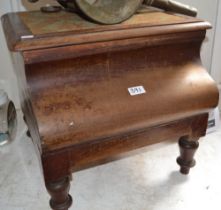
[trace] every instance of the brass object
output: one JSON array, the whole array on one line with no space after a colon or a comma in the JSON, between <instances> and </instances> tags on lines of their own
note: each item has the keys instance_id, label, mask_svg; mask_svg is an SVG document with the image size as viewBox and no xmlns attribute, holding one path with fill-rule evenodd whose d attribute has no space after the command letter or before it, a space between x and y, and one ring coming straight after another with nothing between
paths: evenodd
<instances>
[{"instance_id":1,"label":"brass object","mask_svg":"<svg viewBox=\"0 0 221 210\"><path fill-rule=\"evenodd\" d=\"M145 4L149 6L151 6L159 8L164 10L182 14L192 16L194 17L197 16L197 9L193 7L183 4L173 0L145 0L144 3Z\"/></svg>"},{"instance_id":2,"label":"brass object","mask_svg":"<svg viewBox=\"0 0 221 210\"><path fill-rule=\"evenodd\" d=\"M83 13L85 15L89 18L96 22L104 24L116 24L124 21L131 17L137 10L140 6L142 4L143 0L124 0L118 1L120 0L115 1L111 0L98 0L94 1L84 0L75 0L78 7Z\"/></svg>"},{"instance_id":3,"label":"brass object","mask_svg":"<svg viewBox=\"0 0 221 210\"><path fill-rule=\"evenodd\" d=\"M168 11L196 17L197 13L197 9L181 3L171 0L57 0L57 2L67 9L71 11L79 12L86 18L98 23L103 24L115 24L120 23L126 20L132 16L139 9L142 4L149 6L156 7ZM28 0L32 3L38 0Z\"/></svg>"}]
</instances>

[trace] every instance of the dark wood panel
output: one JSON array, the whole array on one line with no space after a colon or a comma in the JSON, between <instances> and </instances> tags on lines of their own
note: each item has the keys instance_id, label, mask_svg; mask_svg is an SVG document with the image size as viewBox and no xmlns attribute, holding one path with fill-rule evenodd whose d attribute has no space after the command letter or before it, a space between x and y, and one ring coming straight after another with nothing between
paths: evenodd
<instances>
[{"instance_id":1,"label":"dark wood panel","mask_svg":"<svg viewBox=\"0 0 221 210\"><path fill-rule=\"evenodd\" d=\"M108 52L124 51L137 49L154 46L174 44L182 43L199 42L205 38L205 31L201 30L203 31L199 31L180 33L176 33L164 35L151 36L139 38L127 39L112 41L101 42L95 43L90 43L77 45L73 45L53 48L41 49L34 50L28 51L24 51L23 55L26 63L27 64L52 61L56 60L56 61L64 59L68 59L97 54Z\"/></svg>"},{"instance_id":2,"label":"dark wood panel","mask_svg":"<svg viewBox=\"0 0 221 210\"><path fill-rule=\"evenodd\" d=\"M123 135L115 136L111 136L107 138L101 139L97 139L93 141L87 142L77 145L65 148L61 150L55 151L50 152L44 155L42 160L45 173L45 179L56 180L62 176L58 173L63 173L63 177L75 171L77 171L119 159L126 157L131 154L128 152L135 150L139 148L165 141L177 139L182 136L187 137L194 140L198 140L199 136L204 136L205 134L208 116L207 113L188 118L179 120L169 123L158 125L154 127L151 127L133 132L128 132Z\"/></svg>"},{"instance_id":3,"label":"dark wood panel","mask_svg":"<svg viewBox=\"0 0 221 210\"><path fill-rule=\"evenodd\" d=\"M42 146L45 150L52 150L87 141L112 135L116 135L133 130L134 131L150 126L198 114L207 111L210 107L215 107L218 101L218 93L215 84L211 79L205 69L201 66L199 56L200 42L192 42L190 43L174 44L163 46L150 47L126 51L100 54L51 62L38 63L26 66L26 73L28 84L32 99L33 107L38 122L39 130L41 134ZM147 90L146 94L133 97L129 95L128 88L141 85Z\"/></svg>"}]
</instances>

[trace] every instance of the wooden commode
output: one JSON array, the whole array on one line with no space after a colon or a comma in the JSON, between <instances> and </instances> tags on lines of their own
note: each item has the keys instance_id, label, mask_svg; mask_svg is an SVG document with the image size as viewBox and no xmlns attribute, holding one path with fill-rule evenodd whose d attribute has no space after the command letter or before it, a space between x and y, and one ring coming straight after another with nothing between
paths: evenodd
<instances>
[{"instance_id":1,"label":"wooden commode","mask_svg":"<svg viewBox=\"0 0 221 210\"><path fill-rule=\"evenodd\" d=\"M193 157L198 145L198 139L206 134L208 111L218 105L218 91L216 85L202 65L200 59L200 49L207 30L211 27L209 23L195 18L156 11L137 14L125 22L117 25L99 25L83 19L77 15L63 11L49 14L36 11L5 14L2 18L3 26L9 49L13 52L12 56L18 81L22 108L29 131L41 163L47 189L51 196L50 205L53 210L66 210L72 205L72 198L68 193L70 186L70 177L73 172L106 162L123 153L159 142L176 138L179 142L181 154L177 161L181 168L181 173L188 174L190 169L195 163Z\"/></svg>"}]
</instances>

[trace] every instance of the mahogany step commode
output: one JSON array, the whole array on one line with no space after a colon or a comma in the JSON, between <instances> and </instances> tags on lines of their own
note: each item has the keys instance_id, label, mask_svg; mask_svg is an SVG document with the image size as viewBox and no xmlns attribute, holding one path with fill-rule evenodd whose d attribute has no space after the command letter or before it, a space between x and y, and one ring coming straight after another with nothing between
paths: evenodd
<instances>
[{"instance_id":1,"label":"mahogany step commode","mask_svg":"<svg viewBox=\"0 0 221 210\"><path fill-rule=\"evenodd\" d=\"M53 210L66 210L72 205L72 198L68 193L70 186L71 174L76 171L103 163L112 159L120 154L155 143L172 139L179 139L179 143L181 154L177 161L181 168L181 173L188 174L190 169L195 163L193 157L198 145L199 138L205 135L209 110L217 106L218 100L218 90L214 82L202 65L200 59L200 49L207 30L211 27L209 23L196 18L155 11L136 15L122 24L114 25L100 25L87 21L76 15L64 11L48 14L36 11L32 12L9 13L3 16L2 21L9 49L13 52L12 56L19 85L21 104L28 128L40 160L47 189L51 196L50 205Z\"/></svg>"}]
</instances>

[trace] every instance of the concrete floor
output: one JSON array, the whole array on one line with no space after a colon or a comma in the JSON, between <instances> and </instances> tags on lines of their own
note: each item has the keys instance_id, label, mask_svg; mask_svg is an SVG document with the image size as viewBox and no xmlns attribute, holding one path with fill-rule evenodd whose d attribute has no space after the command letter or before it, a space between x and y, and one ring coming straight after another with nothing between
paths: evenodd
<instances>
[{"instance_id":1,"label":"concrete floor","mask_svg":"<svg viewBox=\"0 0 221 210\"><path fill-rule=\"evenodd\" d=\"M73 197L74 203L71 210L128 210L183 210L221 210L221 128L217 132L209 135L200 141L200 148L196 154L197 166L191 172L190 176L185 176L178 173L178 167L175 160L178 155L178 148L176 143L170 144L165 143L148 147L138 155L97 167L79 172L74 174L70 193ZM48 203L49 197L44 187L43 179L41 173L31 140L25 136L23 123L19 123L19 134L16 140L10 144L4 147L0 147L0 210L45 210L49 209Z\"/></svg>"}]
</instances>

